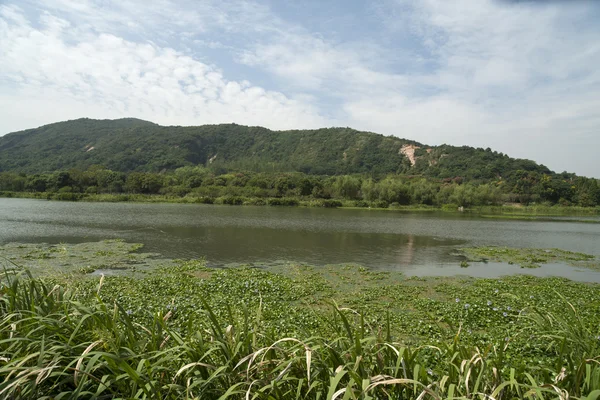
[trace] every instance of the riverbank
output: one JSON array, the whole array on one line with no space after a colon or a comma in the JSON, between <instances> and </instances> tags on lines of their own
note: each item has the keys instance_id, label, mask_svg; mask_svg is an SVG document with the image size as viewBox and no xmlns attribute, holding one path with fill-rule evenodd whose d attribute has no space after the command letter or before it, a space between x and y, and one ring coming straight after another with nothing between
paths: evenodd
<instances>
[{"instance_id":1,"label":"riverbank","mask_svg":"<svg viewBox=\"0 0 600 400\"><path fill-rule=\"evenodd\" d=\"M446 278L410 278L395 272L378 272L351 265L317 267L294 263L265 266L259 264L227 268L208 268L203 260L162 260L123 240L90 244L60 245L34 250L17 246L1 255L8 260L19 250L33 268L39 262L39 278L4 276L2 290L0 335L11 340L0 341L0 395L17 399L64 393L74 398L86 392L111 397L141 398L158 394L165 399L188 397L213 398L228 393L230 398L291 398L334 398L334 393L377 397L414 398L425 392L434 398L467 397L475 393L507 397L522 397L531 390L540 396L551 385L581 399L599 389L600 285L573 282L565 279L511 276L500 279ZM53 259L72 266L61 273L42 264ZM104 270L92 268L97 261Z\"/></svg>"},{"instance_id":2,"label":"riverbank","mask_svg":"<svg viewBox=\"0 0 600 400\"><path fill-rule=\"evenodd\" d=\"M499 206L478 206L463 208L453 205L434 206L421 204L414 205L383 204L379 201L371 202L360 200L332 199L308 199L300 197L276 197L272 198L231 196L209 197L186 196L182 197L161 195L127 194L102 194L30 192L0 192L0 197L7 198L26 198L44 200L67 201L102 202L166 203L195 204L212 204L227 205L309 207L325 208L367 209L372 210L418 212L442 212L475 214L483 217L524 220L543 220L543 217L562 216L595 216L600 215L600 207L594 207L530 205L507 204ZM598 221L591 220L564 219L570 222L598 223Z\"/></svg>"}]
</instances>

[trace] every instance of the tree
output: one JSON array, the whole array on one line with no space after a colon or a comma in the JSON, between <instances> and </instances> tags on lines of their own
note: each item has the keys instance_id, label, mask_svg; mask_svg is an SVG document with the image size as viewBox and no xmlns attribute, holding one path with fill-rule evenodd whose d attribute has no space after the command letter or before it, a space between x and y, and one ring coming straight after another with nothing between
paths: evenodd
<instances>
[{"instance_id":1,"label":"tree","mask_svg":"<svg viewBox=\"0 0 600 400\"><path fill-rule=\"evenodd\" d=\"M348 199L356 199L360 198L360 191L362 183L361 179L356 177L350 176L338 176L333 183L333 191L335 196Z\"/></svg>"},{"instance_id":2,"label":"tree","mask_svg":"<svg viewBox=\"0 0 600 400\"><path fill-rule=\"evenodd\" d=\"M130 192L146 194L157 194L162 187L162 180L158 174L148 173L142 173L134 172L129 174L126 181L126 187Z\"/></svg>"}]
</instances>

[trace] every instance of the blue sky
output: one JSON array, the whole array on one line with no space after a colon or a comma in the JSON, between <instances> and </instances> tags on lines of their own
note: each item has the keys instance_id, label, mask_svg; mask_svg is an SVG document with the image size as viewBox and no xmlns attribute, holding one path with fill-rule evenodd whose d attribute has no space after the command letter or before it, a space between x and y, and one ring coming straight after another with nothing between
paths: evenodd
<instances>
[{"instance_id":1,"label":"blue sky","mask_svg":"<svg viewBox=\"0 0 600 400\"><path fill-rule=\"evenodd\" d=\"M78 117L105 118L136 117L167 125L190 125L230 122L280 129L344 126L412 139L431 145L444 143L492 148L516 157L533 159L557 171L568 171L600 178L600 1L424 0L338 1L162 0L3 0L0 4L0 134Z\"/></svg>"}]
</instances>

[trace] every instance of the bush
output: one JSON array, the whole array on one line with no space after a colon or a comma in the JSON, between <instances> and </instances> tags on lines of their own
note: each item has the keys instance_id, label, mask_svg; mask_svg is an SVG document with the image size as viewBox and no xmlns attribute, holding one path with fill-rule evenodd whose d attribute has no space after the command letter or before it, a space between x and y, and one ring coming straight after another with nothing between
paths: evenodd
<instances>
[{"instance_id":1,"label":"bush","mask_svg":"<svg viewBox=\"0 0 600 400\"><path fill-rule=\"evenodd\" d=\"M299 205L299 201L297 199L289 198L269 198L266 203L270 206L297 206Z\"/></svg>"},{"instance_id":2,"label":"bush","mask_svg":"<svg viewBox=\"0 0 600 400\"><path fill-rule=\"evenodd\" d=\"M329 199L324 199L321 201L322 207L327 208L335 208L340 207L343 205L341 201L337 200Z\"/></svg>"},{"instance_id":3,"label":"bush","mask_svg":"<svg viewBox=\"0 0 600 400\"><path fill-rule=\"evenodd\" d=\"M248 205L262 206L267 205L267 200L260 198L250 198L243 204Z\"/></svg>"},{"instance_id":4,"label":"bush","mask_svg":"<svg viewBox=\"0 0 600 400\"><path fill-rule=\"evenodd\" d=\"M217 198L216 198L214 202L215 204L234 205L242 205L244 204L245 198L236 196L222 196Z\"/></svg>"},{"instance_id":5,"label":"bush","mask_svg":"<svg viewBox=\"0 0 600 400\"><path fill-rule=\"evenodd\" d=\"M182 185L179 185L175 186L165 187L161 188L160 193L168 196L183 197L187 195L190 191L191 190L187 187Z\"/></svg>"},{"instance_id":6,"label":"bush","mask_svg":"<svg viewBox=\"0 0 600 400\"><path fill-rule=\"evenodd\" d=\"M211 197L195 197L193 201L196 203L203 204L213 204L215 201L215 199Z\"/></svg>"},{"instance_id":7,"label":"bush","mask_svg":"<svg viewBox=\"0 0 600 400\"><path fill-rule=\"evenodd\" d=\"M388 208L389 205L387 201L381 200L376 200L371 203L371 207L376 208Z\"/></svg>"}]
</instances>

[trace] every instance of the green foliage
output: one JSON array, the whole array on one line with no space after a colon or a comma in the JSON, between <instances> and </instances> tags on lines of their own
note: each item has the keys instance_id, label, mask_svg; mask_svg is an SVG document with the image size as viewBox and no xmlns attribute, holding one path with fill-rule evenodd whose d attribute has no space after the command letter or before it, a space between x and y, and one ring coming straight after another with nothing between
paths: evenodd
<instances>
[{"instance_id":1,"label":"green foliage","mask_svg":"<svg viewBox=\"0 0 600 400\"><path fill-rule=\"evenodd\" d=\"M444 303L426 298L419 299L410 285L381 294L410 297L417 308L428 308L431 313L442 313L449 322L459 321L465 326L442 328L442 340L412 344L396 339L390 323L395 312L386 307L387 317L375 321L366 313L333 304L309 316L277 305L292 304L303 295L313 296L326 286L318 280L299 286L290 279L250 269L213 271L192 260L142 280L111 278L77 283L70 288L22 275L5 274L0 301L0 397L12 399L51 398L75 399L138 398L180 399L184 398L323 399L346 398L375 399L540 398L596 398L600 389L598 322L589 304L582 313L563 296L540 298L537 305L515 312L506 304L521 307L524 302L510 291L509 282L482 281L469 291L475 296ZM502 324L502 336L474 343L466 327L488 320L490 330ZM270 324L278 311L299 329L295 335L274 330ZM408 322L427 336L439 330L409 317ZM593 291L581 285L581 301L594 301ZM312 320L326 328L323 335L310 325ZM531 293L548 293L536 290L540 281L533 281ZM456 294L456 287L447 284L446 292ZM227 294L238 302L220 301ZM484 293L495 286L501 293ZM492 310L498 307L509 312L500 313ZM364 273L370 280L378 276Z\"/></svg>"},{"instance_id":2,"label":"green foliage","mask_svg":"<svg viewBox=\"0 0 600 400\"><path fill-rule=\"evenodd\" d=\"M123 194L122 201L137 199L136 195L162 195L166 200L170 198L185 201L239 205L244 204L275 204L300 205L303 200L317 204L314 200L322 200L323 205L340 204L344 201L354 201L360 207L386 208L412 205L468 207L483 206L496 206L512 200L530 202L531 196L523 193L518 187L507 184L480 183L472 182L460 183L430 178L389 175L381 179L354 175L343 175L334 177L306 175L302 173L280 173L230 172L218 175L203 167L183 167L173 171L160 173L142 172L121 173L94 166L84 171L73 169L67 172L30 175L0 172L0 191L6 196L22 195L61 200L102 199L102 194ZM563 193L558 204L591 207L597 205L599 187L592 179L578 178L569 193ZM555 196L546 197L547 192L540 189L537 196L539 201L550 204ZM553 181L548 178L541 181L544 186ZM286 202L273 200L287 198Z\"/></svg>"},{"instance_id":3,"label":"green foliage","mask_svg":"<svg viewBox=\"0 0 600 400\"><path fill-rule=\"evenodd\" d=\"M494 180L519 171L549 174L549 170L528 160L516 160L500 153L468 147L438 146L424 151L425 146L412 141L344 128L275 132L264 128L240 126L235 124L209 125L194 127L164 127L136 119L106 120L78 119L6 135L0 139L0 171L14 171L32 173L49 172L74 168L85 169L93 165L102 165L112 170L125 172L132 171L158 172L164 169L171 170L180 167L202 165L220 174L225 170L248 170L258 172L287 172L296 171L314 175L338 175L364 173L379 176L391 173L423 174L430 177L441 178L462 177L469 180ZM417 163L413 168L399 151L404 144L418 145Z\"/></svg>"},{"instance_id":4,"label":"green foliage","mask_svg":"<svg viewBox=\"0 0 600 400\"><path fill-rule=\"evenodd\" d=\"M591 207L600 205L600 181L565 173L557 174L532 161L515 159L490 150L448 146L428 147L412 141L344 128L292 131L278 131L232 124L191 127L164 127L136 119L110 120L78 119L6 135L0 138L0 191L50 193L48 197L76 200L84 193L91 195L108 193L157 194L181 198L189 195L211 199L236 197L248 199L287 198L329 199L365 201L384 207L390 205L449 205L466 207L496 205L504 203L573 205ZM414 167L400 151L406 143L416 146L416 162Z\"/></svg>"},{"instance_id":5,"label":"green foliage","mask_svg":"<svg viewBox=\"0 0 600 400\"><path fill-rule=\"evenodd\" d=\"M218 174L231 170L250 170L260 172L285 172L298 171L311 174L343 174L356 172L382 174L400 171L404 156L398 153L400 146L408 141L365 132L360 132L347 128L336 128L300 131L285 131L277 132L258 127L247 127L234 124L210 125L195 127L163 127L145 121L130 119L111 121L107 120L78 119L6 135L0 139L0 171L15 171L31 173L49 172L74 168L85 169L93 165L102 165L114 171L156 172L200 165L208 167Z\"/></svg>"}]
</instances>

